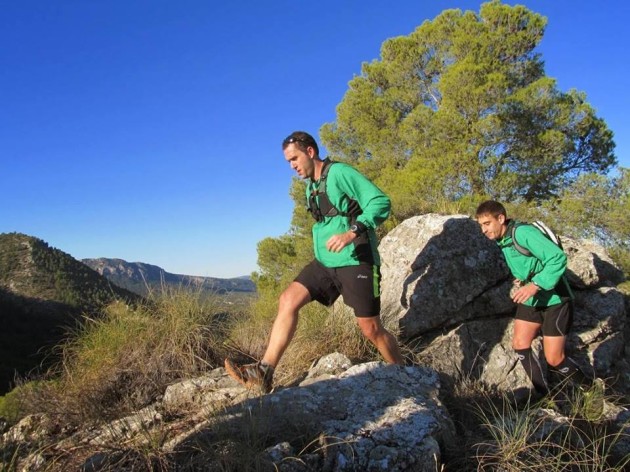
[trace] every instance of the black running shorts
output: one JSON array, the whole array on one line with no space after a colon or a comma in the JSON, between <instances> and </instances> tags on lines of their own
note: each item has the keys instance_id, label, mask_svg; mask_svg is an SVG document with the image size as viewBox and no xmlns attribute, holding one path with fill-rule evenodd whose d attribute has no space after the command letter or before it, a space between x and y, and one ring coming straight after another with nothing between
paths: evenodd
<instances>
[{"instance_id":1,"label":"black running shorts","mask_svg":"<svg viewBox=\"0 0 630 472\"><path fill-rule=\"evenodd\" d=\"M326 306L331 306L341 294L345 304L353 309L356 317L369 317L380 316L380 267L368 264L335 268L328 268L324 266L317 260L312 260L300 273L294 280L307 288L312 299Z\"/></svg>"},{"instance_id":2,"label":"black running shorts","mask_svg":"<svg viewBox=\"0 0 630 472\"><path fill-rule=\"evenodd\" d=\"M542 332L543 336L566 336L571 328L573 317L573 302L568 300L559 304L546 307L535 307L519 304L517 307L515 318L521 320L537 323L542 325Z\"/></svg>"}]
</instances>

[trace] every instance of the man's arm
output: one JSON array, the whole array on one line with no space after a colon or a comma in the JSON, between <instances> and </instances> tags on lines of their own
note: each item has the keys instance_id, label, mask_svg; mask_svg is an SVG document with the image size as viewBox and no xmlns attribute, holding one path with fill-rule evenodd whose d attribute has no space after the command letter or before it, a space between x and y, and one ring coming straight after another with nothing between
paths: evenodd
<instances>
[{"instance_id":1,"label":"man's arm","mask_svg":"<svg viewBox=\"0 0 630 472\"><path fill-rule=\"evenodd\" d=\"M344 166L342 170L340 165L336 170L341 170L334 175L335 185L345 196L357 202L361 208L362 212L356 219L355 223L359 234L374 229L388 218L391 210L391 200L376 185L351 166ZM356 232L350 231L334 235L328 240L326 246L329 251L339 252L359 236Z\"/></svg>"},{"instance_id":2,"label":"man's arm","mask_svg":"<svg viewBox=\"0 0 630 472\"><path fill-rule=\"evenodd\" d=\"M357 217L357 224L374 229L381 224L389 217L391 209L391 202L388 196L384 193L373 183L353 167L347 166L343 170L337 177L335 185L350 198L357 201L362 210L362 214Z\"/></svg>"}]
</instances>

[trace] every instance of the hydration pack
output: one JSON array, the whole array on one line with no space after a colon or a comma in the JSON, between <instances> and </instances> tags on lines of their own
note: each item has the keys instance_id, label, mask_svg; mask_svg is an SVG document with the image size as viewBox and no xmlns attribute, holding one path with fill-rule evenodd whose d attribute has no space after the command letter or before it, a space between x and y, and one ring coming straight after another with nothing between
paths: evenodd
<instances>
[{"instance_id":1,"label":"hydration pack","mask_svg":"<svg viewBox=\"0 0 630 472\"><path fill-rule=\"evenodd\" d=\"M320 178L319 188L310 192L308 210L317 222L323 221L324 217L342 216L349 217L351 224L355 222L357 216L361 214L362 210L356 200L349 199L348 212L342 212L335 207L331 202L326 192L326 182L328 173L330 168L335 162L327 158L324 163Z\"/></svg>"}]
</instances>

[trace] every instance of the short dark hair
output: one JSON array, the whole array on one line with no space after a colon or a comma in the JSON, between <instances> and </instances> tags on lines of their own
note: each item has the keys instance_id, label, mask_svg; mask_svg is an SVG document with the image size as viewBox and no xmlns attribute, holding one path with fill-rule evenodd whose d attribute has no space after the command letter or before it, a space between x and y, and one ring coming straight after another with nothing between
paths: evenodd
<instances>
[{"instance_id":1,"label":"short dark hair","mask_svg":"<svg viewBox=\"0 0 630 472\"><path fill-rule=\"evenodd\" d=\"M476 213L476 217L489 214L496 218L500 215L502 215L507 218L507 213L505 207L501 203L492 200L488 200L480 204L477 208Z\"/></svg>"},{"instance_id":2,"label":"short dark hair","mask_svg":"<svg viewBox=\"0 0 630 472\"><path fill-rule=\"evenodd\" d=\"M282 141L282 147L283 151L290 144L294 143L301 151L305 152L310 145L315 151L317 156L319 156L319 149L317 144L314 138L309 134L303 131L295 131Z\"/></svg>"}]
</instances>

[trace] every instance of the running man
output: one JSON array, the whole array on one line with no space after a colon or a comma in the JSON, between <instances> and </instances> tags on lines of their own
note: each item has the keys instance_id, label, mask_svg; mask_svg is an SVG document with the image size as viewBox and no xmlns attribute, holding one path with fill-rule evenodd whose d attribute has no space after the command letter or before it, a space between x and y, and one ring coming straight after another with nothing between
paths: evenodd
<instances>
[{"instance_id":1,"label":"running man","mask_svg":"<svg viewBox=\"0 0 630 472\"><path fill-rule=\"evenodd\" d=\"M248 387L257 386L265 393L271 392L274 371L295 333L300 309L313 300L330 307L341 294L345 304L352 308L363 335L372 342L386 361L392 364L403 364L403 358L395 337L385 329L380 320L380 261L375 230L390 214L390 199L374 184L350 165L320 159L318 146L311 134L296 130L281 143L285 159L301 178L308 180L306 197L310 212L316 220L312 229L315 259L308 264L280 296L278 314L273 324L267 348L262 359L258 363L239 365L229 359L224 360L226 371L233 378Z\"/></svg>"}]
</instances>

